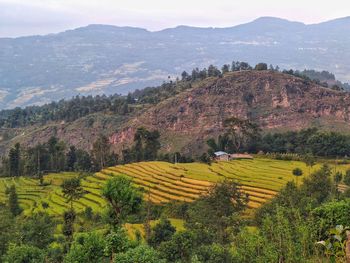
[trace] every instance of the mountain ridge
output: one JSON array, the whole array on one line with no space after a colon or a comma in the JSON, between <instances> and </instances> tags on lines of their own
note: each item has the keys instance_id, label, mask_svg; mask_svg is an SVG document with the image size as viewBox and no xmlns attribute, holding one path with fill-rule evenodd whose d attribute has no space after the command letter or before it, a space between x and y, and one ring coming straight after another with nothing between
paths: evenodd
<instances>
[{"instance_id":1,"label":"mountain ridge","mask_svg":"<svg viewBox=\"0 0 350 263\"><path fill-rule=\"evenodd\" d=\"M72 97L78 94L85 95L127 93L137 89L158 85L170 77L173 81L185 70L189 71L196 67L201 68L211 65L221 65L229 63L233 60L246 61L253 65L260 62L276 65L283 69L306 69L327 70L333 73L342 81L350 81L350 38L344 33L350 26L347 18L332 20L325 24L308 25L281 19L265 17L245 24L227 28L200 28L184 26L153 32L141 28L93 25L46 36L38 36L0 39L0 108L13 108L18 106L39 105L55 100Z\"/></svg>"},{"instance_id":2,"label":"mountain ridge","mask_svg":"<svg viewBox=\"0 0 350 263\"><path fill-rule=\"evenodd\" d=\"M177 151L191 155L195 155L205 150L205 141L209 138L216 137L224 131L223 122L226 118L235 117L243 119L248 119L258 124L264 132L275 131L297 130L314 127L324 130L350 132L350 93L325 88L307 80L279 72L249 70L245 71L225 73L222 77L211 77L191 83L189 88L153 104L146 103L134 105L135 110L126 115L120 115L103 111L88 115L70 122L61 121L51 122L44 125L37 125L5 130L10 133L15 135L9 139L0 141L0 149L2 153L17 141L25 146L33 146L38 143L46 142L51 136L56 136L69 144L87 150L91 150L92 144L100 134L106 135L116 151L120 153L125 147L129 147L133 140L134 132L141 126L151 130L159 130L161 137L162 153ZM177 84L172 84L181 86L181 81Z\"/></svg>"}]
</instances>

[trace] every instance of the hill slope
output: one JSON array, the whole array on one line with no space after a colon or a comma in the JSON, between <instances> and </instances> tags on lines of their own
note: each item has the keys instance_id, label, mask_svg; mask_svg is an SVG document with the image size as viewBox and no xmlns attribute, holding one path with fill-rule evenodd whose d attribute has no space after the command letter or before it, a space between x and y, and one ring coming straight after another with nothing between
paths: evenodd
<instances>
[{"instance_id":1,"label":"hill slope","mask_svg":"<svg viewBox=\"0 0 350 263\"><path fill-rule=\"evenodd\" d=\"M349 81L350 39L346 33L350 28L350 18L345 18L314 25L310 25L269 17L264 17L247 24L226 28L200 28L181 26L156 32L151 32L144 29L101 25L93 25L52 35L0 39L0 108L20 106L37 103L42 103L63 98L69 98L77 94L126 93L131 90L160 83L167 79L168 75L179 76L184 69L188 71L195 67L203 68L211 64L221 65L235 60L246 61L253 64L263 61L285 68L302 69L307 68L332 71L341 81Z\"/></svg>"},{"instance_id":2,"label":"hill slope","mask_svg":"<svg viewBox=\"0 0 350 263\"><path fill-rule=\"evenodd\" d=\"M10 138L0 141L0 150L3 152L16 142L26 145L32 145L45 142L53 135L80 148L90 150L93 142L102 133L109 137L114 148L119 151L125 146L130 146L135 130L142 126L152 130L156 129L160 131L162 148L163 152L171 152L178 151L197 154L203 152L206 138L218 136L223 130L223 121L232 116L257 122L264 131L271 131L298 130L302 128L315 127L322 129L349 132L350 128L349 120L350 116L350 93L330 90L296 77L281 73L269 71L243 71L226 73L223 77L211 77L191 84L189 88L168 97L155 104L134 104L135 111L125 116L103 111L88 115L71 122L51 122L44 125L39 124L13 129L0 129L0 135L11 134Z\"/></svg>"},{"instance_id":3,"label":"hill slope","mask_svg":"<svg viewBox=\"0 0 350 263\"><path fill-rule=\"evenodd\" d=\"M225 74L222 78L209 78L194 85L192 89L183 92L162 102L133 118L125 124L124 128L111 136L111 141L118 147L131 142L134 131L137 127L143 126L149 129L158 129L161 133L163 150L177 150L198 153L207 138L216 136L223 132L223 121L227 118L235 116L244 119L249 119L259 124L263 130L296 130L309 127L317 127L324 129L342 131L350 131L349 119L350 115L350 93L340 92L327 89L293 76L269 71L245 71Z\"/></svg>"}]
</instances>

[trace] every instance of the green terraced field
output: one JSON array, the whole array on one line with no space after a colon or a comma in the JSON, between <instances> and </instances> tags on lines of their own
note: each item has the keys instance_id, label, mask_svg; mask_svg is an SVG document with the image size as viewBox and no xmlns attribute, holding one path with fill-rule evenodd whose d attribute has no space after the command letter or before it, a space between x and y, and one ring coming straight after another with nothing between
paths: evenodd
<instances>
[{"instance_id":1,"label":"green terraced field","mask_svg":"<svg viewBox=\"0 0 350 263\"><path fill-rule=\"evenodd\" d=\"M235 160L227 162L223 161L214 163L210 166L202 163L174 164L163 162L143 162L111 167L83 179L82 184L87 194L73 205L77 211L81 211L90 206L95 211L101 211L106 204L100 193L101 188L108 178L123 175L132 178L137 187L143 188L146 199L159 204L174 200L190 202L207 192L214 183L227 178L233 179L241 185L242 190L249 194L249 208L256 208L270 199L289 181L296 180L291 171L298 166L304 171L304 176L309 175L309 170L303 162L291 161L283 161L257 158L253 160ZM42 201L50 204L47 210L50 214L59 215L70 206L63 197L59 186L64 178L74 177L78 175L73 173L62 173L45 175L45 182L51 183L47 186L40 186L37 180L26 178L10 178L0 179L0 203L6 201L5 189L12 184L16 185L20 203L27 213L43 210ZM344 172L350 165L338 165L336 169ZM312 171L320 168L321 164L313 166Z\"/></svg>"}]
</instances>

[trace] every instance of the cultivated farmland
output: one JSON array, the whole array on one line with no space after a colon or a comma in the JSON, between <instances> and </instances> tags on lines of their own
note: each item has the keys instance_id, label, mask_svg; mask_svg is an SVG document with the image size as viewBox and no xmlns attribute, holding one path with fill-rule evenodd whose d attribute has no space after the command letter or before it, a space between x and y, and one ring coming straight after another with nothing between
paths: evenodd
<instances>
[{"instance_id":1,"label":"cultivated farmland","mask_svg":"<svg viewBox=\"0 0 350 263\"><path fill-rule=\"evenodd\" d=\"M206 192L216 182L229 178L238 182L241 186L242 190L249 195L249 208L256 208L276 195L279 190L289 181L296 180L291 171L297 167L302 168L305 177L309 174L309 169L304 163L295 161L283 161L257 158L253 160L236 160L227 162L223 161L208 165L200 163L174 164L163 162L143 162L116 166L105 169L95 174L82 178L82 184L86 192L85 196L74 203L75 210L82 211L87 207L91 207L95 211L99 212L107 205L100 192L103 185L109 178L122 175L132 178L137 187L142 188L145 198L155 203L160 204L172 201L180 201L191 202ZM49 205L45 210L54 215L61 215L63 211L68 209L69 205L65 200L59 187L64 178L79 176L74 173L62 173L60 174L50 174L45 177L46 186L40 186L38 180L24 177L14 179L10 178L0 179L0 203L5 203L7 198L5 193L7 187L15 184L21 205L25 210L25 214L44 209L45 203ZM349 166L337 166L338 170L345 171ZM311 171L319 169L320 163L312 167Z\"/></svg>"}]
</instances>

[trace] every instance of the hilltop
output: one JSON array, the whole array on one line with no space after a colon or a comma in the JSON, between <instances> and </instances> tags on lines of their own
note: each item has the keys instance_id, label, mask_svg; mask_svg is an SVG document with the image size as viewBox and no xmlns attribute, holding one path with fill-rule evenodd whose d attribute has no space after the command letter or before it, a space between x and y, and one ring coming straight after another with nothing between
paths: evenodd
<instances>
[{"instance_id":1,"label":"hilltop","mask_svg":"<svg viewBox=\"0 0 350 263\"><path fill-rule=\"evenodd\" d=\"M94 112L78 115L72 118L74 107L66 110L69 118L54 119L43 124L39 122L22 126L6 127L1 128L2 140L0 146L3 152L11 145L18 142L24 145L33 145L45 142L54 135L68 143L83 149L90 150L92 144L101 133L108 136L115 149L119 151L125 146L131 145L136 128L143 126L151 130L159 130L161 137L162 152L169 152L180 151L184 153L200 153L203 149L207 138L218 136L223 130L222 122L226 119L233 116L243 119L248 119L258 124L264 132L273 131L299 130L304 128L315 127L325 130L350 131L349 118L350 96L348 92L332 90L298 77L278 72L265 70L264 71L249 70L245 71L230 72L218 77L210 77L194 82L182 81L166 84L157 88L142 91L132 94L135 98L129 102L122 100L122 105L127 106L127 113L111 110L113 107L107 99L90 102L90 107L98 109ZM108 106L102 107L102 102ZM36 117L41 111L35 108L38 113ZM73 106L79 102L72 102ZM17 114L15 110L12 114Z\"/></svg>"},{"instance_id":2,"label":"hilltop","mask_svg":"<svg viewBox=\"0 0 350 263\"><path fill-rule=\"evenodd\" d=\"M174 79L183 70L190 70L194 67L202 68L210 64L219 65L230 62L231 59L246 61L253 64L263 61L275 65L279 65L281 69L319 69L331 71L342 81L349 82L350 38L345 34L350 28L350 19L346 18L310 25L276 18L264 17L246 24L225 28L202 28L183 26L152 32L141 28L121 27L106 25L92 25L51 35L0 39L0 109L37 104L41 105L48 102L77 95L121 93L125 94L138 88L155 85L164 81L170 76Z\"/></svg>"},{"instance_id":3,"label":"hilltop","mask_svg":"<svg viewBox=\"0 0 350 263\"><path fill-rule=\"evenodd\" d=\"M267 71L243 71L241 72L231 72L217 78L208 78L196 84L192 88L166 100L140 114L123 125L123 128L111 136L112 142L118 147L132 140L134 131L138 126L143 126L149 129L156 129L160 131L164 150L176 150L192 153L198 152L203 146L203 141L210 137L215 137L223 132L223 121L232 116L244 119L248 119L256 123L265 131L287 131L313 127L329 130L350 131L349 118L350 95L346 92L334 91L297 77L277 72Z\"/></svg>"}]
</instances>

